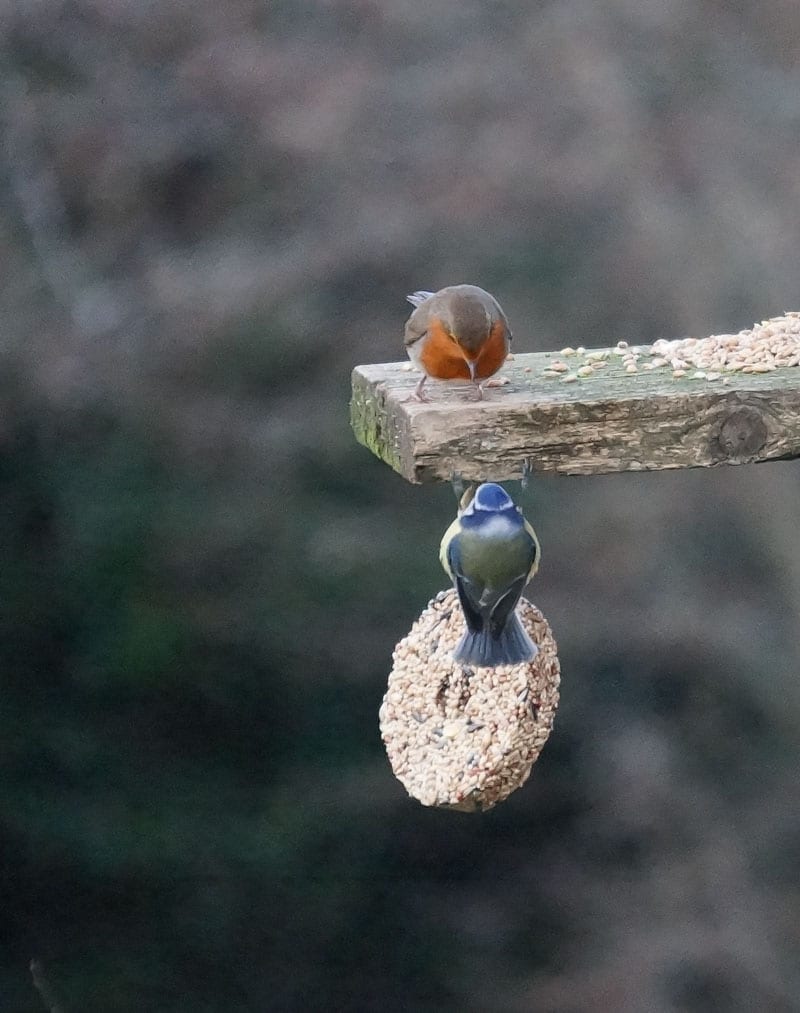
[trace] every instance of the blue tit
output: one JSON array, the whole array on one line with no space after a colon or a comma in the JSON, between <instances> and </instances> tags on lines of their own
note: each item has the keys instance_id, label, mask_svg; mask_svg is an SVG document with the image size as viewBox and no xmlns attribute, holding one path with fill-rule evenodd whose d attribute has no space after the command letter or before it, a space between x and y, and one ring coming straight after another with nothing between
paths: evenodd
<instances>
[{"instance_id":1,"label":"blue tit","mask_svg":"<svg viewBox=\"0 0 800 1013\"><path fill-rule=\"evenodd\" d=\"M526 583L537 571L540 558L540 547L534 530L502 487L491 482L479 485L471 502L463 503L456 519L446 531L441 543L440 561L454 583L465 618L467 629L452 654L458 664L488 667L529 662L539 649L525 631L516 613L516 607Z\"/></svg>"}]
</instances>

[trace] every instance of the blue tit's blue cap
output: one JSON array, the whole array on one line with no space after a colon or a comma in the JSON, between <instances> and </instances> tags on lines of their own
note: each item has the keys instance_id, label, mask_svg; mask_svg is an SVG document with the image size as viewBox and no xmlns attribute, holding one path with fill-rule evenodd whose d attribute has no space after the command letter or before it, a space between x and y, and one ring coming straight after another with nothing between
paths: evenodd
<instances>
[{"instance_id":1,"label":"blue tit's blue cap","mask_svg":"<svg viewBox=\"0 0 800 1013\"><path fill-rule=\"evenodd\" d=\"M484 483L479 486L475 494L472 505L475 510L494 511L506 510L514 507L513 501L502 487L494 483Z\"/></svg>"}]
</instances>

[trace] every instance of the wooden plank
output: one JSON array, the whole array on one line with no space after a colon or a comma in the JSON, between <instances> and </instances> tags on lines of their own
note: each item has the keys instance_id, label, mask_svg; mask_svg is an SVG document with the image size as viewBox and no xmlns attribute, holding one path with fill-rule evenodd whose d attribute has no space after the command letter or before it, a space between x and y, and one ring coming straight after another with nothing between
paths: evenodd
<instances>
[{"instance_id":1,"label":"wooden plank","mask_svg":"<svg viewBox=\"0 0 800 1013\"><path fill-rule=\"evenodd\" d=\"M467 480L506 480L518 478L527 459L535 472L581 475L736 464L800 457L800 367L787 367L764 373L727 373L717 379L673 377L670 365L628 374L618 353L610 355L603 369L571 382L541 374L561 357L559 353L518 354L500 372L510 382L486 390L484 401L475 401L470 386L429 382L429 404L408 399L420 375L403 363L358 366L352 376L351 424L357 439L408 480L417 483L448 479L457 471Z\"/></svg>"}]
</instances>

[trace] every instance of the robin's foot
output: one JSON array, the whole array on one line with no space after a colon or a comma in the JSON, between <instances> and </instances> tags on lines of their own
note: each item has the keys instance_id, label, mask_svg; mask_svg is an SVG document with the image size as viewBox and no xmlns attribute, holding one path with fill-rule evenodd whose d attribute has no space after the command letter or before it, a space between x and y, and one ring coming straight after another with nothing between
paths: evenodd
<instances>
[{"instance_id":1,"label":"robin's foot","mask_svg":"<svg viewBox=\"0 0 800 1013\"><path fill-rule=\"evenodd\" d=\"M423 374L412 394L408 400L424 403L428 403L429 399L423 390L428 375Z\"/></svg>"}]
</instances>

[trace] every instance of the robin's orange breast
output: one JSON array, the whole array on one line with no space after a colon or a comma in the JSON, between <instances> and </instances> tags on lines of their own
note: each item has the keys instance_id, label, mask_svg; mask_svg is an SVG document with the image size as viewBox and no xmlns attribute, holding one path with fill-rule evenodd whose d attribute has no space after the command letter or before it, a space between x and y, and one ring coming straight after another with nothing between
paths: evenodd
<instances>
[{"instance_id":1,"label":"robin's orange breast","mask_svg":"<svg viewBox=\"0 0 800 1013\"><path fill-rule=\"evenodd\" d=\"M422 344L419 360L420 364L428 375L437 379L470 379L470 372L465 359L463 350L444 328L439 320L429 319L426 336L422 340Z\"/></svg>"},{"instance_id":2,"label":"robin's orange breast","mask_svg":"<svg viewBox=\"0 0 800 1013\"><path fill-rule=\"evenodd\" d=\"M508 354L509 346L506 327L503 321L498 320L494 324L487 340L480 348L476 360L475 375L477 379L485 379L497 372L504 362Z\"/></svg>"},{"instance_id":3,"label":"robin's orange breast","mask_svg":"<svg viewBox=\"0 0 800 1013\"><path fill-rule=\"evenodd\" d=\"M471 379L468 359L475 363L475 379L482 380L492 376L502 365L508 353L507 329L502 320L495 323L486 341L476 351L468 350L457 342L443 326L439 320L432 319L428 321L427 333L422 342L419 360L420 364L429 376L438 379Z\"/></svg>"}]
</instances>

